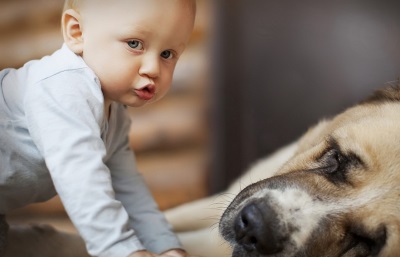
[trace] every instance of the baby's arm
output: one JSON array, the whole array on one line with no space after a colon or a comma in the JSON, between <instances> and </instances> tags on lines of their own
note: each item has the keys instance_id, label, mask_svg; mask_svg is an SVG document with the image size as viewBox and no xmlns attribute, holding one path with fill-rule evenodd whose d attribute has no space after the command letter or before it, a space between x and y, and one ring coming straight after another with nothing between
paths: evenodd
<instances>
[{"instance_id":1,"label":"baby's arm","mask_svg":"<svg viewBox=\"0 0 400 257\"><path fill-rule=\"evenodd\" d=\"M121 109L116 113L120 131L116 131L114 139L120 143L110 159L106 163L111 171L113 187L115 191L115 198L120 201L127 211L129 215L129 226L134 229L141 242L147 250L156 253L161 253L171 249L182 248L176 236L172 231L163 214L158 207L142 176L136 171L135 166L134 154L129 147L128 132L130 128L130 119L125 110Z\"/></svg>"},{"instance_id":2,"label":"baby's arm","mask_svg":"<svg viewBox=\"0 0 400 257\"><path fill-rule=\"evenodd\" d=\"M171 250L166 252L160 255L162 256L159 257L196 257L191 255L190 255L184 251L179 249L174 249L176 250Z\"/></svg>"},{"instance_id":3,"label":"baby's arm","mask_svg":"<svg viewBox=\"0 0 400 257\"><path fill-rule=\"evenodd\" d=\"M164 253L160 255L155 255L146 251L140 251L133 253L127 257L195 257L188 255L185 251L178 249L174 250L171 250Z\"/></svg>"}]
</instances>

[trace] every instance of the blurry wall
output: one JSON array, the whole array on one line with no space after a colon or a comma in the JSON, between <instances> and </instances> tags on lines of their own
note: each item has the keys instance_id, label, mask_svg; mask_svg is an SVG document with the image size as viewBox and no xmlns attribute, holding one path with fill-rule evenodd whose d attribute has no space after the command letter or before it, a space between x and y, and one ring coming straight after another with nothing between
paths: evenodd
<instances>
[{"instance_id":1,"label":"blurry wall","mask_svg":"<svg viewBox=\"0 0 400 257\"><path fill-rule=\"evenodd\" d=\"M47 54L51 53L60 47L62 40L60 29L60 18L63 2L62 0L54 0L50 1L44 0L37 0L33 1L25 0L0 0L0 69L8 67L19 67L28 60L40 58Z\"/></svg>"},{"instance_id":2,"label":"blurry wall","mask_svg":"<svg viewBox=\"0 0 400 257\"><path fill-rule=\"evenodd\" d=\"M251 163L296 139L310 126L323 117L328 117L339 112L362 99L374 89L388 81L396 80L400 74L400 1L396 0L248 0L215 0L214 6L216 21L213 36L213 64L214 114L213 143L214 155L210 184L212 192L219 192L244 171Z\"/></svg>"}]
</instances>

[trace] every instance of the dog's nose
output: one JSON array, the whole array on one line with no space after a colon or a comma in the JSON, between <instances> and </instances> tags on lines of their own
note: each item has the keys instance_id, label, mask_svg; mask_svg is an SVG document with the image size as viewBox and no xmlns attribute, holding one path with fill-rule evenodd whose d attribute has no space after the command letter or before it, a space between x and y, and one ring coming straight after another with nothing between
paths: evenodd
<instances>
[{"instance_id":1,"label":"dog's nose","mask_svg":"<svg viewBox=\"0 0 400 257\"><path fill-rule=\"evenodd\" d=\"M242 209L242 210L236 218L234 228L236 240L246 251L251 252L255 251L261 254L272 254L281 252L283 250L284 238L280 233L278 217L269 205L265 204L251 203Z\"/></svg>"}]
</instances>

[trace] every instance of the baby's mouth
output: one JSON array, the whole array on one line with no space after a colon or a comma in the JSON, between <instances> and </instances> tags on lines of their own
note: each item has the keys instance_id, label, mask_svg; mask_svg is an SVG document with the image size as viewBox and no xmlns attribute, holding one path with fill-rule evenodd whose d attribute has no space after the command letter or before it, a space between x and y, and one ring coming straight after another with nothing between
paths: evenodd
<instances>
[{"instance_id":1,"label":"baby's mouth","mask_svg":"<svg viewBox=\"0 0 400 257\"><path fill-rule=\"evenodd\" d=\"M155 93L155 91L156 87L153 85L148 85L142 88L134 90L138 97L143 100L150 100L154 97Z\"/></svg>"}]
</instances>

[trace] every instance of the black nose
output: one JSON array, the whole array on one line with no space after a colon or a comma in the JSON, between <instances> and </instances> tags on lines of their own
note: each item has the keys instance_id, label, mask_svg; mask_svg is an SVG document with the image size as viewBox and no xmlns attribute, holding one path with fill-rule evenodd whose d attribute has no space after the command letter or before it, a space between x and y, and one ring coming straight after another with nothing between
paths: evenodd
<instances>
[{"instance_id":1,"label":"black nose","mask_svg":"<svg viewBox=\"0 0 400 257\"><path fill-rule=\"evenodd\" d=\"M261 254L274 254L282 251L285 238L282 234L278 218L275 211L267 204L251 203L243 208L236 218L234 228L236 240L246 251L250 252L255 251Z\"/></svg>"}]
</instances>

